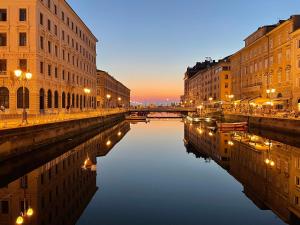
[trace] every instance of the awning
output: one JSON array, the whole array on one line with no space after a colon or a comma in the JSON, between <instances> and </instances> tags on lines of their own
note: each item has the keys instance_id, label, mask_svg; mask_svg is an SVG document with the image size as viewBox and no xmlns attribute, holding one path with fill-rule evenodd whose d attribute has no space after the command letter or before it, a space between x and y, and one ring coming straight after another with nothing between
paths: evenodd
<instances>
[{"instance_id":1,"label":"awning","mask_svg":"<svg viewBox=\"0 0 300 225\"><path fill-rule=\"evenodd\" d=\"M262 104L268 102L270 102L270 99L264 98L259 97L259 98L254 99L249 102L252 102L256 104Z\"/></svg>"}]
</instances>

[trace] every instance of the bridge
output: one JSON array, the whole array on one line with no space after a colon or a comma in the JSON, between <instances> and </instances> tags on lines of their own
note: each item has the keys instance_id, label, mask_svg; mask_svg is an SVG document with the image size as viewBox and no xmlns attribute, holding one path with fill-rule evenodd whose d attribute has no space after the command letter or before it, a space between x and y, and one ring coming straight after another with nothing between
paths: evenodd
<instances>
[{"instance_id":1,"label":"bridge","mask_svg":"<svg viewBox=\"0 0 300 225\"><path fill-rule=\"evenodd\" d=\"M154 112L160 113L164 112L171 113L178 113L187 114L189 112L195 112L198 110L195 108L177 107L144 107L142 108L132 108L131 107L130 112L136 112L153 113L151 112L156 113Z\"/></svg>"}]
</instances>

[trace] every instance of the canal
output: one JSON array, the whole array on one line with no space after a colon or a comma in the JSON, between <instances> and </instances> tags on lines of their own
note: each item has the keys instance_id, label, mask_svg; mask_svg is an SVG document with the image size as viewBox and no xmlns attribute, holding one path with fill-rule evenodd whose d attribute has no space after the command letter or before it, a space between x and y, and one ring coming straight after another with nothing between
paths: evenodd
<instances>
[{"instance_id":1,"label":"canal","mask_svg":"<svg viewBox=\"0 0 300 225\"><path fill-rule=\"evenodd\" d=\"M232 132L220 133L209 129L202 124L191 124L176 120L153 120L149 123L130 124L124 121L87 139L71 139L18 160L11 160L0 165L0 225L16 225L16 218L23 220L23 224L44 225L113 225L126 224L172 225L221 224L262 225L297 224L300 213L300 149L285 141L272 140L268 135L242 132ZM26 214L30 208L34 213Z\"/></svg>"}]
</instances>

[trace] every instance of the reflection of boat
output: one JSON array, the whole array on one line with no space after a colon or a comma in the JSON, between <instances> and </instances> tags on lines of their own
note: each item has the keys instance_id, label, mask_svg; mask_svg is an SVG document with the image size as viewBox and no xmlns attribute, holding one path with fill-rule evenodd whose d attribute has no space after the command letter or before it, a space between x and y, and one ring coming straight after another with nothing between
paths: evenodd
<instances>
[{"instance_id":1,"label":"reflection of boat","mask_svg":"<svg viewBox=\"0 0 300 225\"><path fill-rule=\"evenodd\" d=\"M135 121L147 121L147 117L146 114L142 113L132 113L131 115L127 116L126 115L126 120Z\"/></svg>"},{"instance_id":2,"label":"reflection of boat","mask_svg":"<svg viewBox=\"0 0 300 225\"><path fill-rule=\"evenodd\" d=\"M248 124L247 122L243 122L229 123L217 122L217 125L220 130L241 130L246 129Z\"/></svg>"}]
</instances>

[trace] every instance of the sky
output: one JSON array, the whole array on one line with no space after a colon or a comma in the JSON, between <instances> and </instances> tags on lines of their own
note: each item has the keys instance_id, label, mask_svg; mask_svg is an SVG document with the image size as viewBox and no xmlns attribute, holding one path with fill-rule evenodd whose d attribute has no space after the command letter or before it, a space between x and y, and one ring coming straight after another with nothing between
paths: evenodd
<instances>
[{"instance_id":1,"label":"sky","mask_svg":"<svg viewBox=\"0 0 300 225\"><path fill-rule=\"evenodd\" d=\"M178 101L183 92L183 77L188 66L194 66L197 61L202 61L207 57L219 59L229 55L242 48L244 44L243 40L260 26L277 23L279 19L286 19L295 14L300 14L300 0L164 0L67 0L72 7L92 31L99 41L97 45L97 68L108 72L131 89L131 100L146 103L155 102Z\"/></svg>"}]
</instances>

